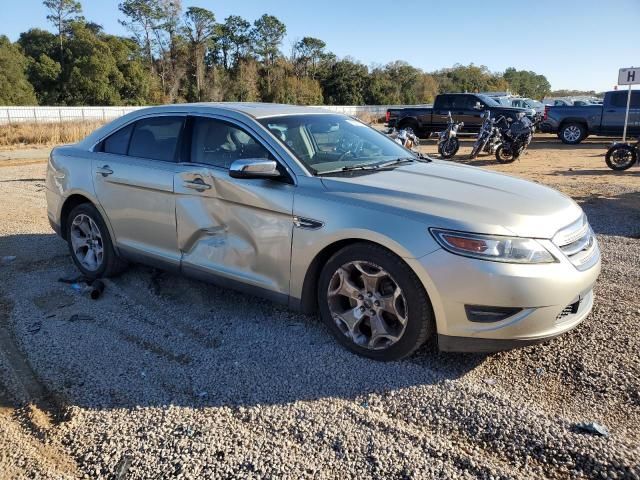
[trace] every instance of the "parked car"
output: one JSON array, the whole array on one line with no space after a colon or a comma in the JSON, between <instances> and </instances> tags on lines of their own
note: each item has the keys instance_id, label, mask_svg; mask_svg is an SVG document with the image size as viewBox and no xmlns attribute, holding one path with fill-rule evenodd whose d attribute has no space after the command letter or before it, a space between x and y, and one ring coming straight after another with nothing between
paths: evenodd
<instances>
[{"instance_id":1,"label":"parked car","mask_svg":"<svg viewBox=\"0 0 640 480\"><path fill-rule=\"evenodd\" d=\"M555 106L546 108L544 118L539 127L543 133L557 133L560 139L567 144L577 144L590 135L622 135L625 118L627 99L627 91L610 91L605 93L603 105L591 104L580 106ZM631 136L640 134L640 90L632 90L631 100L628 123L628 132Z\"/></svg>"},{"instance_id":2,"label":"parked car","mask_svg":"<svg viewBox=\"0 0 640 480\"><path fill-rule=\"evenodd\" d=\"M477 133L482 125L482 113L488 109L495 118L502 116L516 120L518 113L523 112L528 113L525 109L503 106L491 97L481 94L449 93L437 95L433 107L418 107L392 108L387 110L386 120L389 127L404 128L411 128L419 137L424 138L436 132L440 132L447 128L450 111L455 123L463 122L465 132Z\"/></svg>"},{"instance_id":3,"label":"parked car","mask_svg":"<svg viewBox=\"0 0 640 480\"><path fill-rule=\"evenodd\" d=\"M545 107L543 103L533 99L528 98L512 97L511 100L511 106L515 107L528 109L534 113L544 113L544 107Z\"/></svg>"},{"instance_id":4,"label":"parked car","mask_svg":"<svg viewBox=\"0 0 640 480\"><path fill-rule=\"evenodd\" d=\"M392 360L408 356L429 338L436 336L441 350L490 351L538 342L571 330L586 317L593 305L592 288L601 268L598 245L581 208L567 196L542 185L472 167L430 160L403 148L387 136L350 117L316 109L283 105L241 103L176 105L140 109L102 127L77 144L54 148L45 174L48 218L54 230L67 241L74 264L88 279L116 275L129 261L149 264L276 300L308 313L318 310L329 330L347 349L378 360Z\"/></svg>"}]
</instances>

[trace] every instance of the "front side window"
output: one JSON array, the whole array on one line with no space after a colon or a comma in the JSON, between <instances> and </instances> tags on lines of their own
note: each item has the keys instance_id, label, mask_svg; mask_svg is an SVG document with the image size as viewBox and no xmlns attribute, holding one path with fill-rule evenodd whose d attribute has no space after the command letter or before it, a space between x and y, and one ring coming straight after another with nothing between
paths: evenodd
<instances>
[{"instance_id":1,"label":"front side window","mask_svg":"<svg viewBox=\"0 0 640 480\"><path fill-rule=\"evenodd\" d=\"M254 158L273 158L266 148L245 131L227 122L210 118L196 117L193 126L191 156L191 162L209 165L221 168L228 169L235 160Z\"/></svg>"},{"instance_id":2,"label":"front side window","mask_svg":"<svg viewBox=\"0 0 640 480\"><path fill-rule=\"evenodd\" d=\"M143 158L165 161L175 161L178 141L184 122L184 117L161 116L142 119L136 122L133 131L129 146L128 155Z\"/></svg>"},{"instance_id":3,"label":"front side window","mask_svg":"<svg viewBox=\"0 0 640 480\"><path fill-rule=\"evenodd\" d=\"M373 166L398 159L415 158L412 153L379 132L358 121L344 115L324 114L309 114L305 115L291 115L260 119L259 121L303 163L313 172L318 174L352 166Z\"/></svg>"}]
</instances>

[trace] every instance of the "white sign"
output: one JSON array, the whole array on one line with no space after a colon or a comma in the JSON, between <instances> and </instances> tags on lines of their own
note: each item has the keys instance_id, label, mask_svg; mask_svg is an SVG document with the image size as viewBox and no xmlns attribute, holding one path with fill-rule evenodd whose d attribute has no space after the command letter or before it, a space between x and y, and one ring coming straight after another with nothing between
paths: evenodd
<instances>
[{"instance_id":1,"label":"white sign","mask_svg":"<svg viewBox=\"0 0 640 480\"><path fill-rule=\"evenodd\" d=\"M619 71L618 85L629 85L640 84L640 68L621 68Z\"/></svg>"}]
</instances>

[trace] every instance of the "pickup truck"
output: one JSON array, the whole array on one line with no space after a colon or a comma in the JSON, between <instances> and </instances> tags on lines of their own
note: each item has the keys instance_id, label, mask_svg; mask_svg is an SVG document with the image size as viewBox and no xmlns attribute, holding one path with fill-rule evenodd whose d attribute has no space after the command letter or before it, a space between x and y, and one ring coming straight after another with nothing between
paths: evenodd
<instances>
[{"instance_id":1,"label":"pickup truck","mask_svg":"<svg viewBox=\"0 0 640 480\"><path fill-rule=\"evenodd\" d=\"M448 115L450 111L455 122L464 122L463 132L478 132L482 124L482 113L488 109L493 117L498 118L502 116L515 120L520 112L528 114L527 109L503 106L491 97L481 94L455 93L439 94L435 100L433 107L423 106L400 108L392 108L387 110L386 121L388 127L403 128L411 128L418 137L425 138L436 132L446 129L448 121Z\"/></svg>"},{"instance_id":2,"label":"pickup truck","mask_svg":"<svg viewBox=\"0 0 640 480\"><path fill-rule=\"evenodd\" d=\"M581 106L546 106L544 117L539 127L540 131L547 133L556 133L564 144L577 144L590 135L618 136L622 135L624 123L628 91L610 91L605 93L602 106L597 104ZM640 134L640 90L632 90L627 133L633 136Z\"/></svg>"}]
</instances>

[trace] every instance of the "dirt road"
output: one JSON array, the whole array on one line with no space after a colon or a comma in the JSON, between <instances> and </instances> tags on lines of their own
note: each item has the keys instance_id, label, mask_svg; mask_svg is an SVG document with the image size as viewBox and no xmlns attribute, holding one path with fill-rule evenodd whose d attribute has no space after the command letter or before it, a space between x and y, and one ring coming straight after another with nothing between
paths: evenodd
<instances>
[{"instance_id":1,"label":"dirt road","mask_svg":"<svg viewBox=\"0 0 640 480\"><path fill-rule=\"evenodd\" d=\"M589 142L577 147L562 146L554 138L541 136L521 161L497 167L493 159L482 158L470 163L548 184L575 198L586 211L603 249L603 271L596 288L596 304L592 315L574 331L547 344L491 355L441 354L428 345L407 361L384 364L356 357L338 347L317 319L296 314L269 302L136 265L119 278L108 280L104 298L93 302L57 279L76 274L63 241L55 237L47 224L43 191L45 164L37 159L0 160L0 257L14 255L16 259L0 266L0 477L13 478L425 478L640 478L640 301L640 167L616 175L604 166L603 142ZM608 438L582 432L576 424L594 421L609 428ZM435 154L435 142L426 142L423 151ZM460 157L469 153L470 143L464 141Z\"/></svg>"}]
</instances>

